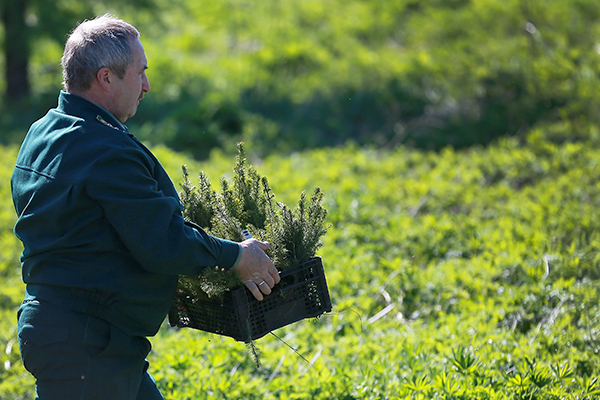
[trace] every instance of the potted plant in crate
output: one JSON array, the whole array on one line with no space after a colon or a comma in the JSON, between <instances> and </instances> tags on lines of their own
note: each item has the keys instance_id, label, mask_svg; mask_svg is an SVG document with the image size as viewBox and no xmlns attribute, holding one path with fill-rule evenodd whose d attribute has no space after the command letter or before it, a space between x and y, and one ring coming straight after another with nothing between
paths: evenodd
<instances>
[{"instance_id":1,"label":"potted plant in crate","mask_svg":"<svg viewBox=\"0 0 600 400\"><path fill-rule=\"evenodd\" d=\"M321 243L321 237L328 231L325 223L326 211L322 206L323 193L318 187L309 199L303 191L295 209L291 209L282 203L276 202L266 177L261 177L253 167L248 165L243 145L239 143L232 182L222 178L220 182L221 189L220 194L213 190L210 180L204 173L200 173L198 187L194 186L190 180L187 168L183 167L184 180L181 195L186 220L199 226L213 235L238 242L244 240L244 231L259 239L270 243L267 253L280 271L281 280L262 301L257 301L234 274L216 268L197 276L180 276L176 298L169 314L169 323L174 326L194 328L231 337L248 343L265 335L273 330L305 318L316 317L332 309L321 258L314 256Z\"/></svg>"}]
</instances>

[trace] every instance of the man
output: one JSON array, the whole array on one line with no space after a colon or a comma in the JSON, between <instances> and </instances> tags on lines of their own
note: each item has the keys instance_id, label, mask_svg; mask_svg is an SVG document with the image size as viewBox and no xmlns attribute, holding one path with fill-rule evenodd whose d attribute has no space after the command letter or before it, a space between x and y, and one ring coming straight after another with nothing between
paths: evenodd
<instances>
[{"instance_id":1,"label":"man","mask_svg":"<svg viewBox=\"0 0 600 400\"><path fill-rule=\"evenodd\" d=\"M60 94L57 108L32 125L22 145L11 180L13 199L18 218L14 231L25 247L20 260L27 293L18 314L19 343L24 364L36 379L37 398L43 400L59 399L146 400L162 399L153 379L147 372L150 344L146 337L156 334L170 307L177 285L178 274L197 275L205 268L216 266L236 272L257 299L261 300L279 280L278 272L264 252L269 244L252 239L239 244L214 237L184 221L176 190L160 163L122 124L135 114L139 101L151 90L146 74L148 65L138 32L132 25L108 15L81 23L72 33L66 43L62 61L65 89Z\"/></svg>"}]
</instances>

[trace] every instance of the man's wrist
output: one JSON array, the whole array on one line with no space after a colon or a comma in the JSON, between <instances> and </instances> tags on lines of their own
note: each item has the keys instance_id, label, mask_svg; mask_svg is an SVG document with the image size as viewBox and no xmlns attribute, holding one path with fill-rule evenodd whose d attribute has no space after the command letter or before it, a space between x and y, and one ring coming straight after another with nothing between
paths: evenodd
<instances>
[{"instance_id":1,"label":"man's wrist","mask_svg":"<svg viewBox=\"0 0 600 400\"><path fill-rule=\"evenodd\" d=\"M242 255L242 249L241 245L238 245L238 249L239 249L237 258L232 267L230 268L232 269L236 267L239 263L241 261Z\"/></svg>"}]
</instances>

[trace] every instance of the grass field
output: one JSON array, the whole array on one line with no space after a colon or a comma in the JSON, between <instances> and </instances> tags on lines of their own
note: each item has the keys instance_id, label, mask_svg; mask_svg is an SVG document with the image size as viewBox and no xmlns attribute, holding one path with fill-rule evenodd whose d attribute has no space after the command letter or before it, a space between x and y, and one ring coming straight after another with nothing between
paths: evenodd
<instances>
[{"instance_id":1,"label":"grass field","mask_svg":"<svg viewBox=\"0 0 600 400\"><path fill-rule=\"evenodd\" d=\"M303 320L256 341L262 365L256 366L247 346L230 339L189 329L175 330L166 324L152 341L151 370L167 400L201 399L599 399L600 291L600 148L588 142L556 144L532 134L522 143L507 139L487 148L431 153L400 148L393 151L354 148L324 149L286 156L273 156L253 163L261 175L267 176L277 199L293 206L301 191L321 187L331 227L318 254L323 258L334 309L317 320ZM11 233L14 220L8 180L17 149L3 147L1 164L0 240L0 345L3 364L0 368L0 399L33 399L33 381L22 368L17 348L15 312L22 295L18 261L20 245ZM180 165L187 162L191 175L204 169L213 182L231 173L234 158L216 153L202 165L163 148L154 149L175 181L181 181Z\"/></svg>"}]
</instances>

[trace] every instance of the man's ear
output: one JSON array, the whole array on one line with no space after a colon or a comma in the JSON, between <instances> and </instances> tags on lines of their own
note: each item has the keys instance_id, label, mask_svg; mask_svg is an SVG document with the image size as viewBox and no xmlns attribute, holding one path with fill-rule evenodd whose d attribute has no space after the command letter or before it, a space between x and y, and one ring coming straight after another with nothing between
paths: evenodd
<instances>
[{"instance_id":1,"label":"man's ear","mask_svg":"<svg viewBox=\"0 0 600 400\"><path fill-rule=\"evenodd\" d=\"M103 67L98 70L96 77L98 83L102 89L108 92L111 90L111 84L112 80L114 77L111 70L107 67Z\"/></svg>"}]
</instances>

